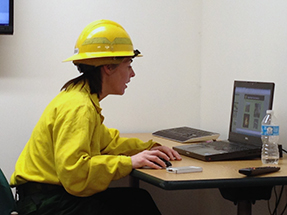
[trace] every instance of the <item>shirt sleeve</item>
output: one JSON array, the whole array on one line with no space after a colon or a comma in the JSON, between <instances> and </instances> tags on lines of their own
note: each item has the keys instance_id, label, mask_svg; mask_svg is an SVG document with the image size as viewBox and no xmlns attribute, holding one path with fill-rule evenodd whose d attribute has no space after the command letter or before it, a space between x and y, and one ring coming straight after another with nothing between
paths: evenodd
<instances>
[{"instance_id":1,"label":"shirt sleeve","mask_svg":"<svg viewBox=\"0 0 287 215\"><path fill-rule=\"evenodd\" d=\"M143 141L137 138L128 138L120 137L120 132L116 129L110 129L112 128L108 129L111 137L111 141L109 145L101 152L104 154L124 155L128 155L131 156L136 154L146 149L149 149L156 145L160 145L150 139L148 142L143 142Z\"/></svg>"}]
</instances>

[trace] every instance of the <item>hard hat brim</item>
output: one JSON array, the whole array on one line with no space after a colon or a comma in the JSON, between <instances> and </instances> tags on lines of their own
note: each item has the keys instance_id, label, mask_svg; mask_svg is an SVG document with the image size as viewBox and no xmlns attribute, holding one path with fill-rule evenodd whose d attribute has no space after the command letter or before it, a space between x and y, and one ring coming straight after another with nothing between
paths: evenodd
<instances>
[{"instance_id":1,"label":"hard hat brim","mask_svg":"<svg viewBox=\"0 0 287 215\"><path fill-rule=\"evenodd\" d=\"M75 61L89 59L98 58L115 57L134 57L135 55L134 52L120 52L110 53L100 52L93 53L94 52L90 53L84 53L76 54L62 61L64 62ZM139 54L135 57L140 57L144 56L141 54Z\"/></svg>"}]
</instances>

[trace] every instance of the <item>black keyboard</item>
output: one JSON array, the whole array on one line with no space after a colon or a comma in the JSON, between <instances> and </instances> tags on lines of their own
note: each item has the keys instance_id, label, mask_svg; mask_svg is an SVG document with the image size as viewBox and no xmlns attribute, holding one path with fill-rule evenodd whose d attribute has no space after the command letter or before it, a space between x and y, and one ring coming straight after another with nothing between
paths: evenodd
<instances>
[{"instance_id":1,"label":"black keyboard","mask_svg":"<svg viewBox=\"0 0 287 215\"><path fill-rule=\"evenodd\" d=\"M183 142L197 142L211 140L215 140L219 137L219 133L212 132L198 129L193 128L189 127L175 127L177 128L172 128L160 130L152 133L153 135L169 139L176 141Z\"/></svg>"}]
</instances>

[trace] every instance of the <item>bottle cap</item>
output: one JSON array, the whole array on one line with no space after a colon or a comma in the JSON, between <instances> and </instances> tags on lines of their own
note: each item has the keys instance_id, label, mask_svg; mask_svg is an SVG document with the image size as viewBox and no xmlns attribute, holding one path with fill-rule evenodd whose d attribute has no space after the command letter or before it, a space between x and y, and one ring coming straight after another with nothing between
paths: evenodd
<instances>
[{"instance_id":1,"label":"bottle cap","mask_svg":"<svg viewBox=\"0 0 287 215\"><path fill-rule=\"evenodd\" d=\"M273 110L268 110L267 109L266 114L272 114L273 112Z\"/></svg>"}]
</instances>

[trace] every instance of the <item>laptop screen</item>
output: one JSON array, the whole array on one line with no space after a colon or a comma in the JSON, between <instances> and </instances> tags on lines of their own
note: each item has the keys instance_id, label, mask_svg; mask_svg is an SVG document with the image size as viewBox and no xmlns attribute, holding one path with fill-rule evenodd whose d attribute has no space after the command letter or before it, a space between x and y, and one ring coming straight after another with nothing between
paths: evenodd
<instances>
[{"instance_id":1,"label":"laptop screen","mask_svg":"<svg viewBox=\"0 0 287 215\"><path fill-rule=\"evenodd\" d=\"M230 127L230 135L231 140L234 136L236 140L240 136L246 140L250 137L257 137L257 138L261 136L261 122L266 113L266 109L267 110L272 108L274 89L274 83L235 81L234 84L234 88L233 97L231 118Z\"/></svg>"}]
</instances>

